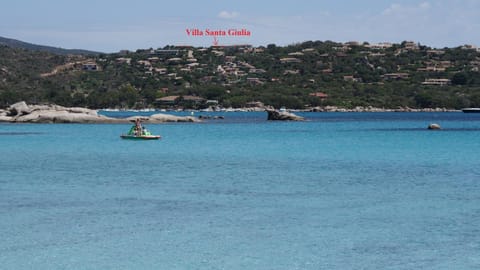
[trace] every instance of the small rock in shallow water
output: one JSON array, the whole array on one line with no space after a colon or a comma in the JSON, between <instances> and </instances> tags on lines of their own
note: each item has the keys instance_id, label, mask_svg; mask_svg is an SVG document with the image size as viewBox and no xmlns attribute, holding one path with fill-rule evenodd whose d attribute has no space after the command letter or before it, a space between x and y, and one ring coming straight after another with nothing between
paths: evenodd
<instances>
[{"instance_id":1,"label":"small rock in shallow water","mask_svg":"<svg viewBox=\"0 0 480 270\"><path fill-rule=\"evenodd\" d=\"M433 123L429 125L428 128L428 129L433 130L437 130L441 129L440 125L435 123Z\"/></svg>"}]
</instances>

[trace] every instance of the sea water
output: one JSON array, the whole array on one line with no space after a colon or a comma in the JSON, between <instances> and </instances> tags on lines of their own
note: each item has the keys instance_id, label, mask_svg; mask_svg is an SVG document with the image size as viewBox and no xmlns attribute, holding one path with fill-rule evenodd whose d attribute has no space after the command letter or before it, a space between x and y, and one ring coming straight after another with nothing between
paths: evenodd
<instances>
[{"instance_id":1,"label":"sea water","mask_svg":"<svg viewBox=\"0 0 480 270\"><path fill-rule=\"evenodd\" d=\"M224 120L207 120L201 123L183 123L148 125L153 134L163 135L160 141L137 141L121 140L119 135L129 130L129 124L0 124L0 269L337 269L480 269L480 114L446 113L304 113L307 122L266 122L266 113L222 113ZM440 124L443 130L435 131L425 129L432 122Z\"/></svg>"}]
</instances>

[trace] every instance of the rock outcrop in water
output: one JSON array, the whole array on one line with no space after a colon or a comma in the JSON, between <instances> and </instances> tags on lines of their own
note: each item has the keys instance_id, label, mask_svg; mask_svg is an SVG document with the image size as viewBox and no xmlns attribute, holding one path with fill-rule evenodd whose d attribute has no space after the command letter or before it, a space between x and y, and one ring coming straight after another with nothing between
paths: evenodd
<instances>
[{"instance_id":1,"label":"rock outcrop in water","mask_svg":"<svg viewBox=\"0 0 480 270\"><path fill-rule=\"evenodd\" d=\"M96 110L75 107L71 108L57 105L29 105L22 101L12 105L4 111L0 111L0 122L31 123L128 123L138 117L134 116L127 118L115 118L99 115ZM141 116L142 122L149 123L178 122L196 122L201 121L195 117L187 116L183 117L165 114L155 114L151 116Z\"/></svg>"},{"instance_id":2,"label":"rock outcrop in water","mask_svg":"<svg viewBox=\"0 0 480 270\"><path fill-rule=\"evenodd\" d=\"M302 117L300 116L298 116L292 113L279 111L271 109L267 109L268 116L268 120L273 120L292 121L302 121L306 120Z\"/></svg>"},{"instance_id":3,"label":"rock outcrop in water","mask_svg":"<svg viewBox=\"0 0 480 270\"><path fill-rule=\"evenodd\" d=\"M153 123L174 122L199 122L201 121L197 118L192 116L178 116L166 114L162 114L161 113L157 114L154 114L148 117L142 116L140 117L134 116L127 118L129 121L133 121L137 118L139 118L145 123Z\"/></svg>"}]
</instances>

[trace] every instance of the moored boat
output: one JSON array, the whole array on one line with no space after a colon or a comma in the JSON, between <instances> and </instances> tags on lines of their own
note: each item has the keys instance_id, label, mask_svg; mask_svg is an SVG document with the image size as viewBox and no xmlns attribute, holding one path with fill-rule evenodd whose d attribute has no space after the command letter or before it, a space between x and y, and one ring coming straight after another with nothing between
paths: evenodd
<instances>
[{"instance_id":1,"label":"moored boat","mask_svg":"<svg viewBox=\"0 0 480 270\"><path fill-rule=\"evenodd\" d=\"M461 110L465 113L480 113L480 108L464 108Z\"/></svg>"}]
</instances>

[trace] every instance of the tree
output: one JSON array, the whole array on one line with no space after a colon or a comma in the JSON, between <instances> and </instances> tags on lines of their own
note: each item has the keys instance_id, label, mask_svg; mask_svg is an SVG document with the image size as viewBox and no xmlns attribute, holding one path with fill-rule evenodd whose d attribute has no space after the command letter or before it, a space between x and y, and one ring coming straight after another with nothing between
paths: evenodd
<instances>
[{"instance_id":1,"label":"tree","mask_svg":"<svg viewBox=\"0 0 480 270\"><path fill-rule=\"evenodd\" d=\"M123 86L119 89L119 101L123 108L124 107L133 108L139 97L137 90L136 90L132 85L128 84Z\"/></svg>"},{"instance_id":2,"label":"tree","mask_svg":"<svg viewBox=\"0 0 480 270\"><path fill-rule=\"evenodd\" d=\"M433 98L430 93L423 92L421 93L420 93L415 96L415 100L417 104L418 107L427 108L431 108L433 104Z\"/></svg>"},{"instance_id":3,"label":"tree","mask_svg":"<svg viewBox=\"0 0 480 270\"><path fill-rule=\"evenodd\" d=\"M271 54L274 54L278 53L278 49L276 45L274 44L268 44L267 47L267 52Z\"/></svg>"},{"instance_id":4,"label":"tree","mask_svg":"<svg viewBox=\"0 0 480 270\"><path fill-rule=\"evenodd\" d=\"M0 93L0 105L1 107L5 107L10 105L20 100L21 99L19 93L11 90L7 90L5 91Z\"/></svg>"},{"instance_id":5,"label":"tree","mask_svg":"<svg viewBox=\"0 0 480 270\"><path fill-rule=\"evenodd\" d=\"M466 73L460 72L458 73L457 73L452 77L451 81L453 85L466 85L468 80Z\"/></svg>"}]
</instances>

